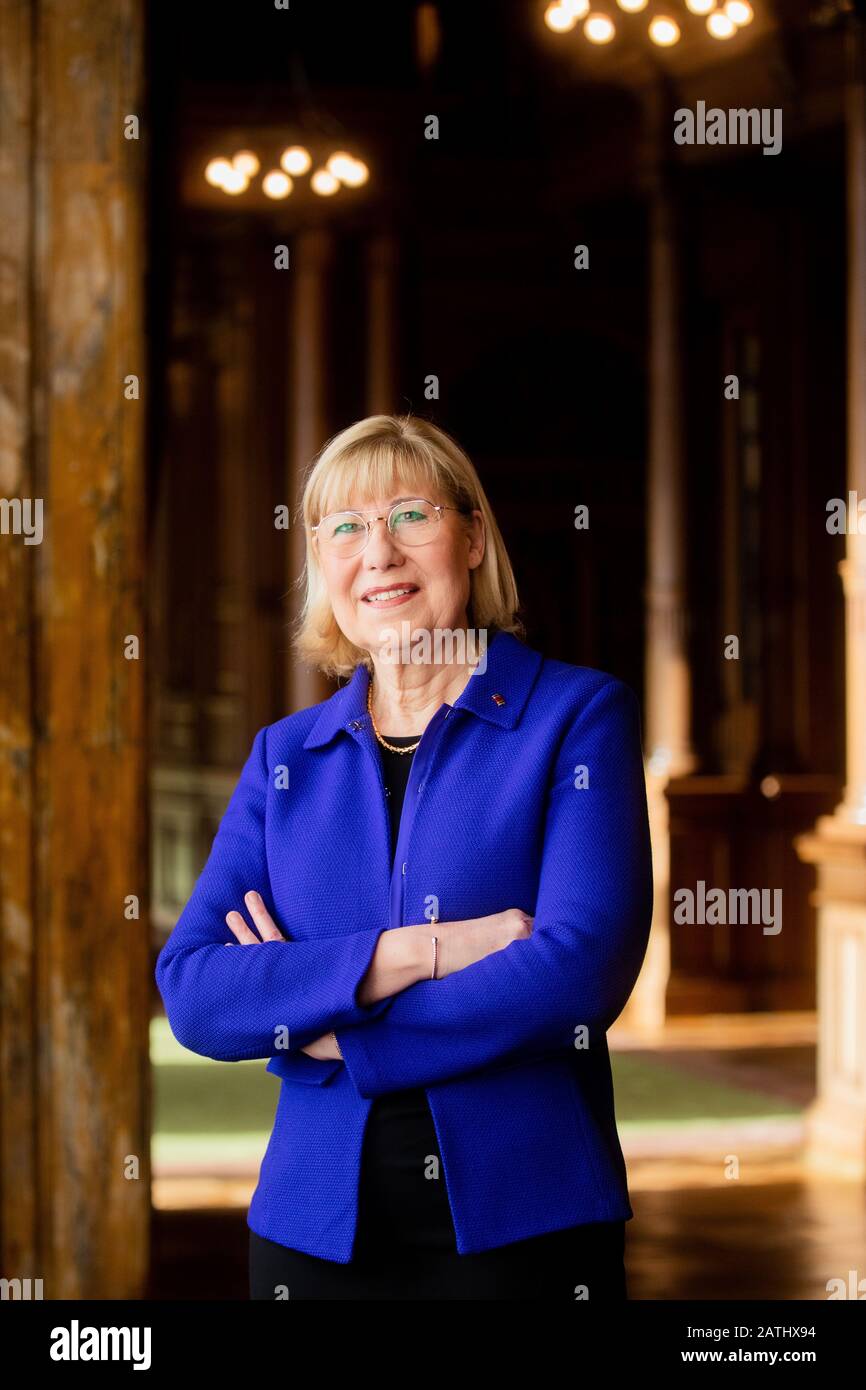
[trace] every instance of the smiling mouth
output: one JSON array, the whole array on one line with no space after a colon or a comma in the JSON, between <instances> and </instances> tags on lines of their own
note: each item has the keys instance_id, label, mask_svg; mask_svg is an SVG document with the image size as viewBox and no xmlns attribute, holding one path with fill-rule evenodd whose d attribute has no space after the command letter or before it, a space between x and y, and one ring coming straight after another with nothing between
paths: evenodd
<instances>
[{"instance_id":1,"label":"smiling mouth","mask_svg":"<svg viewBox=\"0 0 866 1390\"><path fill-rule=\"evenodd\" d=\"M362 601L368 604L373 605L384 603L400 598L406 597L418 591L416 586L400 586L392 589L383 591L369 596L364 596Z\"/></svg>"}]
</instances>

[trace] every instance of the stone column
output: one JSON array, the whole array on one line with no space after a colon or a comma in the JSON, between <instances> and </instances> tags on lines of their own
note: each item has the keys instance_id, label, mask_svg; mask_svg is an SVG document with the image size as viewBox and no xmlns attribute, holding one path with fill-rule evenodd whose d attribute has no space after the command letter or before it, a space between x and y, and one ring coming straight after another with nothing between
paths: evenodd
<instances>
[{"instance_id":1,"label":"stone column","mask_svg":"<svg viewBox=\"0 0 866 1390\"><path fill-rule=\"evenodd\" d=\"M374 235L367 244L365 262L367 294L367 414L382 414L401 413L396 397L398 386L399 300L398 286L399 244L395 235L387 232Z\"/></svg>"},{"instance_id":2,"label":"stone column","mask_svg":"<svg viewBox=\"0 0 866 1390\"><path fill-rule=\"evenodd\" d=\"M816 866L818 933L818 1091L808 1117L809 1162L816 1167L866 1178L866 530L846 535L846 554L839 566L845 602L846 634L846 783L843 799L832 816L819 817L814 830L795 841L800 857ZM866 497L866 27L851 16L846 37L846 168L848 268L847 302L848 328L848 488L862 502Z\"/></svg>"},{"instance_id":3,"label":"stone column","mask_svg":"<svg viewBox=\"0 0 866 1390\"><path fill-rule=\"evenodd\" d=\"M650 305L648 547L646 681L646 742L651 774L665 779L692 771L695 761L691 745L691 677L687 654L686 549L686 508L684 490L684 421L682 409L679 265L681 261L675 203L668 183L661 177L653 193L650 211Z\"/></svg>"},{"instance_id":4,"label":"stone column","mask_svg":"<svg viewBox=\"0 0 866 1390\"><path fill-rule=\"evenodd\" d=\"M657 1032L664 1023L666 989L670 966L669 939L669 817L665 788L670 778L686 774L696 766L691 746L691 683L686 644L687 626L684 474L684 426L681 385L682 370L680 265L681 261L676 204L669 171L673 124L669 93L661 84L647 94L648 161L644 181L649 200L649 421L647 501L648 567L646 590L646 629L644 746L654 868L654 912L650 942L644 966L623 1020L643 1032Z\"/></svg>"},{"instance_id":5,"label":"stone column","mask_svg":"<svg viewBox=\"0 0 866 1390\"><path fill-rule=\"evenodd\" d=\"M328 278L334 255L334 235L325 227L316 227L300 232L290 247L293 283L289 392L287 498L293 518L301 499L304 473L330 436L326 399ZM285 713L294 713L332 695L334 687L315 670L298 662L287 643ZM287 547L286 596L286 623L295 623L303 601L302 576L307 555L303 528L292 523Z\"/></svg>"}]
</instances>

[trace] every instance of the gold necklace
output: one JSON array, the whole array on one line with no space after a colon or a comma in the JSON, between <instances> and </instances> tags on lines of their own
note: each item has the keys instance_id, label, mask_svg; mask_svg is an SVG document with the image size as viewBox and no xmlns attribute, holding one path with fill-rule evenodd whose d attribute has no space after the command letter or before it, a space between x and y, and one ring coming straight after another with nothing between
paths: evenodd
<instances>
[{"instance_id":1,"label":"gold necklace","mask_svg":"<svg viewBox=\"0 0 866 1390\"><path fill-rule=\"evenodd\" d=\"M408 754L414 752L418 747L420 743L420 738L413 745L403 748L392 745L386 741L380 733L376 725L372 709L372 679L368 684L367 707L374 733L379 743L388 750L400 754Z\"/></svg>"}]
</instances>

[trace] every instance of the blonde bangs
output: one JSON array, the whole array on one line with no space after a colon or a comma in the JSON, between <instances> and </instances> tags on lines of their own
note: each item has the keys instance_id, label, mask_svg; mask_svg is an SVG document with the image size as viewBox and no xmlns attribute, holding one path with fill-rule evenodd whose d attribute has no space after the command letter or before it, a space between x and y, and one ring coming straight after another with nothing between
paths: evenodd
<instances>
[{"instance_id":1,"label":"blonde bangs","mask_svg":"<svg viewBox=\"0 0 866 1390\"><path fill-rule=\"evenodd\" d=\"M315 524L324 516L356 506L367 507L378 497L389 497L403 489L408 495L426 496L428 492L444 492L456 506L468 500L459 496L460 482L425 445L425 441L380 437L371 439L360 439L335 455L328 466L324 454L319 461L326 466L317 478L312 477L309 498L310 525Z\"/></svg>"}]
</instances>

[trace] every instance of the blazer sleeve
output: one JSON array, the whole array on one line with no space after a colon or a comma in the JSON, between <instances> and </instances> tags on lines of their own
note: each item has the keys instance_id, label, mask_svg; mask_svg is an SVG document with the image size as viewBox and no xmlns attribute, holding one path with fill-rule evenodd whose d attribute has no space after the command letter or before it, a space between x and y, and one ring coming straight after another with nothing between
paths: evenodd
<instances>
[{"instance_id":1,"label":"blazer sleeve","mask_svg":"<svg viewBox=\"0 0 866 1390\"><path fill-rule=\"evenodd\" d=\"M239 944L224 919L231 909L243 912L245 891L258 890L275 922L287 934L274 909L266 855L265 812L268 778L265 726L257 734L191 897L156 960L155 976L173 1034L189 1050L220 1061L236 1061L283 1055L334 1029L376 1016L388 1006L387 998L365 1007L357 1002L356 991L371 962L379 936L386 926L325 939L266 941L247 946ZM285 1036L288 1029L289 1048L279 1045Z\"/></svg>"},{"instance_id":2,"label":"blazer sleeve","mask_svg":"<svg viewBox=\"0 0 866 1390\"><path fill-rule=\"evenodd\" d=\"M575 1046L577 1030L586 1027L590 1045L595 1045L622 1011L637 978L648 941L653 899L652 866L638 699L630 687L613 677L590 701L560 745L549 794L539 886L532 934L441 980L419 982L389 1000L386 1012L364 1024L341 1029L338 1039L348 1071L360 1095L369 1098L403 1088L434 1085L486 1067L523 1060ZM587 785L580 786L580 767L585 766ZM531 913L531 904L510 904ZM480 870L496 875L495 863Z\"/></svg>"}]
</instances>

